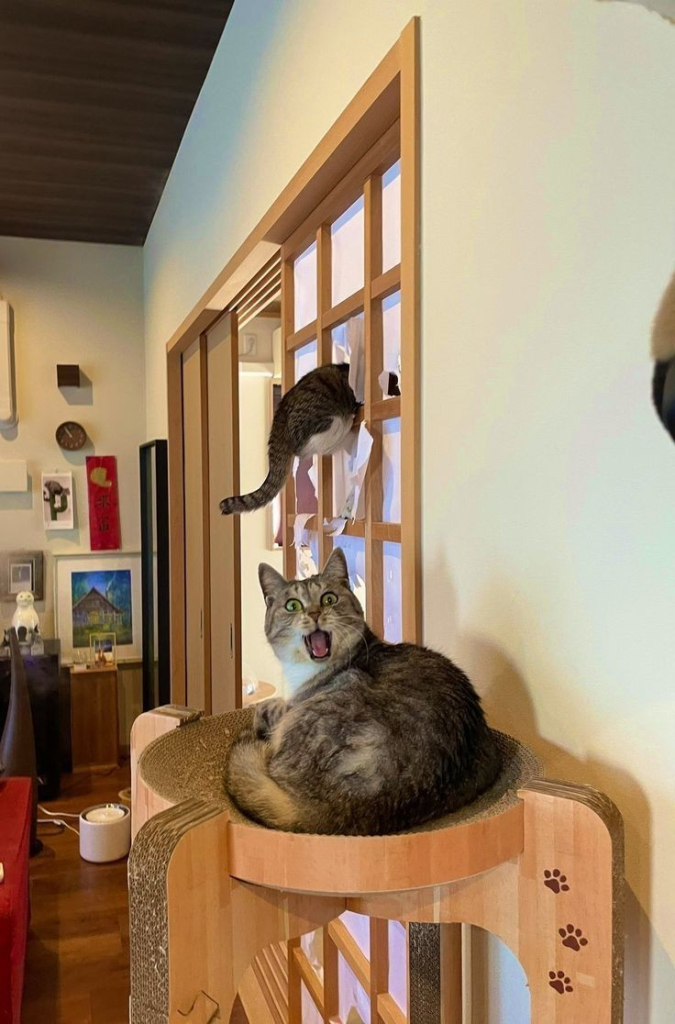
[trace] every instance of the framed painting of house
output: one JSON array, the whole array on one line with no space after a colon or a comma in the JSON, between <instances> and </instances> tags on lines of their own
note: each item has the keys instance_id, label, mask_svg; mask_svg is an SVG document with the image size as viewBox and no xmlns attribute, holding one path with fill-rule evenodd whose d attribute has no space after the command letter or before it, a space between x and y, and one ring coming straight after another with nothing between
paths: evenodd
<instances>
[{"instance_id":1,"label":"framed painting of house","mask_svg":"<svg viewBox=\"0 0 675 1024\"><path fill-rule=\"evenodd\" d=\"M117 661L140 661L142 654L141 574L140 553L98 552L94 554L55 555L55 594L54 598L56 635L61 640L62 660L66 664L87 660L92 634L115 633L116 639Z\"/></svg>"}]
</instances>

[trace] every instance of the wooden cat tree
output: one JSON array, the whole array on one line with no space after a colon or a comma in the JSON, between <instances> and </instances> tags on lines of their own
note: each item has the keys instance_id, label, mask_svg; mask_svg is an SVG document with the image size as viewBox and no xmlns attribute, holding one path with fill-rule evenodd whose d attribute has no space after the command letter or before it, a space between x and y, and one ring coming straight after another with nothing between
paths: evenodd
<instances>
[{"instance_id":1,"label":"wooden cat tree","mask_svg":"<svg viewBox=\"0 0 675 1024\"><path fill-rule=\"evenodd\" d=\"M223 788L223 771L231 741L252 718L249 709L209 718L171 705L139 716L132 729L132 800L134 840L129 865L131 924L131 1024L227 1021L238 990L255 958L288 956L288 992L276 1009L276 1019L301 1020L300 992L303 981L324 1022L339 1022L337 951L344 955L369 993L372 1024L455 1024L444 1011L446 978L425 977L424 956L416 958L419 977L410 977L408 1012L404 1014L388 992L387 919L410 923L410 944L431 934L419 924L471 923L499 936L520 960L529 981L533 1024L618 1024L623 1018L623 835L621 817L609 799L594 790L541 778L537 758L513 739L497 733L504 767L498 782L472 806L406 834L375 837L316 836L277 832L254 825L230 806ZM348 909L371 917L370 963L346 942L340 915ZM299 944L299 935L323 929L325 965L320 979Z\"/></svg>"}]
</instances>

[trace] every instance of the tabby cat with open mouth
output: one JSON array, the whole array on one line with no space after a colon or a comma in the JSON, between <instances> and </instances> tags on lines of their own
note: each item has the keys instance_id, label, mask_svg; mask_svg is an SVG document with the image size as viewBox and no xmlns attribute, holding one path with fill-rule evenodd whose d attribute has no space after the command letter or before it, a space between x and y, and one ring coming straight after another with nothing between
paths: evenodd
<instances>
[{"instance_id":1,"label":"tabby cat with open mouth","mask_svg":"<svg viewBox=\"0 0 675 1024\"><path fill-rule=\"evenodd\" d=\"M283 667L291 699L273 699L257 705L252 729L240 735L231 748L226 783L234 802L246 815L270 827L301 832L356 834L380 834L401 831L456 809L474 799L494 781L501 766L494 736L487 726L477 693L464 673L442 654L411 644L389 644L377 638L365 624L362 608L351 590L344 552L336 547L320 574L304 580L287 581L269 565L260 565L259 576L266 603L265 633Z\"/></svg>"}]
</instances>

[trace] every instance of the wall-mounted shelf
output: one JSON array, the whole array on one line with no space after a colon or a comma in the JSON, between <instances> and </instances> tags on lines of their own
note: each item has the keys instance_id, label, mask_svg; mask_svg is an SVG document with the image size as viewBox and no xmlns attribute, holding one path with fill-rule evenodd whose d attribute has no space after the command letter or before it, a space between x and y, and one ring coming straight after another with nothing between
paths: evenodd
<instances>
[{"instance_id":1,"label":"wall-mounted shelf","mask_svg":"<svg viewBox=\"0 0 675 1024\"><path fill-rule=\"evenodd\" d=\"M80 366L76 364L57 364L57 383L59 388L66 387L73 387L78 388L82 386Z\"/></svg>"}]
</instances>

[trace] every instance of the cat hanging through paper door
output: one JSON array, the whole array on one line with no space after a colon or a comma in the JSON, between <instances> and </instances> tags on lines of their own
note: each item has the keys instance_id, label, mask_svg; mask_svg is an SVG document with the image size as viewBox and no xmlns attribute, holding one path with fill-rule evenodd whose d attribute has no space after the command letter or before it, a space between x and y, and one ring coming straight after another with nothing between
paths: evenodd
<instances>
[{"instance_id":1,"label":"cat hanging through paper door","mask_svg":"<svg viewBox=\"0 0 675 1024\"><path fill-rule=\"evenodd\" d=\"M279 493L290 471L294 459L333 454L343 446L354 424L354 418L360 406L349 382L349 363L323 365L307 373L283 396L274 417L268 441L268 473L263 483L252 493L224 498L220 504L221 513L225 515L252 511L264 507Z\"/></svg>"}]
</instances>

